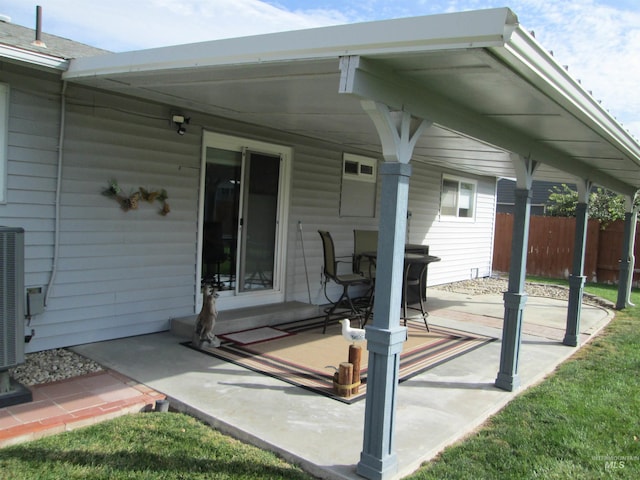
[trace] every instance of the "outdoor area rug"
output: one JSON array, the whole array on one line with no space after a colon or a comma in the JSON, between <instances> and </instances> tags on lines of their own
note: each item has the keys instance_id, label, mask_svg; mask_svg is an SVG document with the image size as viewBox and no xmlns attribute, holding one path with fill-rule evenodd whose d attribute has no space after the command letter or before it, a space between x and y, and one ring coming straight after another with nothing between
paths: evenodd
<instances>
[{"instance_id":1,"label":"outdoor area rug","mask_svg":"<svg viewBox=\"0 0 640 480\"><path fill-rule=\"evenodd\" d=\"M334 390L334 374L342 362L347 362L350 344L341 335L340 324L330 324L326 333L322 333L324 317L257 329L219 336L223 343L217 348L203 346L195 350L227 361L345 403L352 403L365 397L368 354L365 341L358 344L362 347L361 370L361 385L358 393L347 397L339 396ZM437 326L430 326L430 332L426 331L424 324L410 321L408 325L409 335L400 357L400 382L468 352L496 339ZM191 342L183 342L185 346L191 348Z\"/></svg>"},{"instance_id":2,"label":"outdoor area rug","mask_svg":"<svg viewBox=\"0 0 640 480\"><path fill-rule=\"evenodd\" d=\"M261 327L220 335L219 337L221 340L230 342L241 345L248 345L272 340L293 334L292 333L277 328L269 327Z\"/></svg>"}]
</instances>

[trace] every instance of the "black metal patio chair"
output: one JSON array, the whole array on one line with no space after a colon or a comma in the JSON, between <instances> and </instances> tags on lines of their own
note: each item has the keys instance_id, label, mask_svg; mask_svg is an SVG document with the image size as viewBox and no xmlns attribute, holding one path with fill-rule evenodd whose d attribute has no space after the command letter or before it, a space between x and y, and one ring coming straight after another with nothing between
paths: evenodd
<instances>
[{"instance_id":1,"label":"black metal patio chair","mask_svg":"<svg viewBox=\"0 0 640 480\"><path fill-rule=\"evenodd\" d=\"M334 243L330 233L326 231L319 230L318 232L322 240L323 245L324 263L323 271L325 278L324 286L326 299L333 305L325 311L326 315L324 325L323 333L326 332L327 325L331 317L339 307L343 306L349 310L350 318L358 318L361 324L362 309L358 308L353 298L351 298L349 291L350 287L359 286L366 286L370 285L370 279L361 274L352 272L343 274L338 274L338 262L336 258ZM332 281L341 286L343 289L341 296L336 302L331 301L327 295L326 288L328 281Z\"/></svg>"}]
</instances>

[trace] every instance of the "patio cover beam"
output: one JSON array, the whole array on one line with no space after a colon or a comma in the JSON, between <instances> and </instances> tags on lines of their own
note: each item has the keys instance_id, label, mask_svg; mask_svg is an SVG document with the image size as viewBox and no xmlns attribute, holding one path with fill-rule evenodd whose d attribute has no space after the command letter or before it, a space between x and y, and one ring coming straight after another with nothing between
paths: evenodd
<instances>
[{"instance_id":1,"label":"patio cover beam","mask_svg":"<svg viewBox=\"0 0 640 480\"><path fill-rule=\"evenodd\" d=\"M585 178L614 191L628 195L635 194L635 188L601 170L596 169L560 151L500 122L489 116L482 115L464 105L455 103L451 99L440 96L405 79L385 68L380 62L357 55L340 57L341 76L339 92L354 95L362 99L374 100L387 105L395 109L411 111L413 115L420 117L510 152L532 159L581 178ZM514 73L514 81L520 78Z\"/></svg>"}]
</instances>

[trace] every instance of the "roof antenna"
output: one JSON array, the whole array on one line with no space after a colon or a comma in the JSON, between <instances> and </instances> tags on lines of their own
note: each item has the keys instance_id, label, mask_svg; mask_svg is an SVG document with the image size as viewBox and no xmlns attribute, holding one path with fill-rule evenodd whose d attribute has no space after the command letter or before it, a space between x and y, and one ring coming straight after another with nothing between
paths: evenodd
<instances>
[{"instance_id":1,"label":"roof antenna","mask_svg":"<svg viewBox=\"0 0 640 480\"><path fill-rule=\"evenodd\" d=\"M41 40L42 32L42 7L37 5L36 10L36 33L35 31L36 36L33 45L41 47L46 48L46 44Z\"/></svg>"}]
</instances>

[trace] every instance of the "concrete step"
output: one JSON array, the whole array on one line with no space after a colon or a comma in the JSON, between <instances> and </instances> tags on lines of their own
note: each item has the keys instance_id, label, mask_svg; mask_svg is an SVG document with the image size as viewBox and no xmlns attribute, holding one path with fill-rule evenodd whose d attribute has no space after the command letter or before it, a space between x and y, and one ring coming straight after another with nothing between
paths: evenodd
<instances>
[{"instance_id":1,"label":"concrete step","mask_svg":"<svg viewBox=\"0 0 640 480\"><path fill-rule=\"evenodd\" d=\"M292 301L281 303L249 307L219 312L214 331L216 335L266 326L270 326L287 322L320 316L322 313L317 305L310 305L305 303ZM171 319L171 333L179 337L190 339L192 335L197 317L197 315L189 316Z\"/></svg>"}]
</instances>

